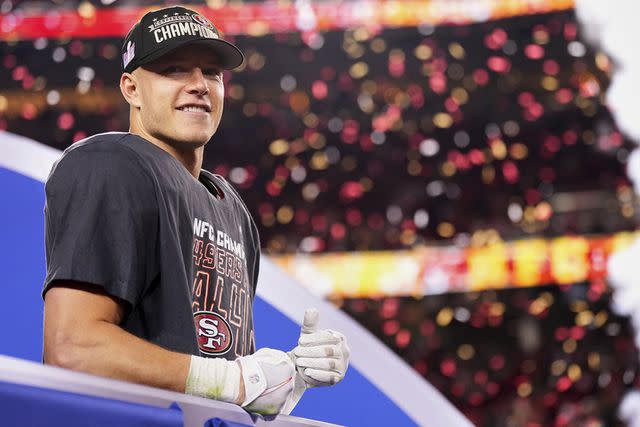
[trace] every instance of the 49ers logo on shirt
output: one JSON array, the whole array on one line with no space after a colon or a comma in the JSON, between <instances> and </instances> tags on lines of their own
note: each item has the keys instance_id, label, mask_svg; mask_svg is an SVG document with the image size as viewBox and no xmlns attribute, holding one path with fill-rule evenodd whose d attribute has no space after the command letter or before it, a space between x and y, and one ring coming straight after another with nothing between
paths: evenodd
<instances>
[{"instance_id":1,"label":"49ers logo on shirt","mask_svg":"<svg viewBox=\"0 0 640 427\"><path fill-rule=\"evenodd\" d=\"M233 341L233 336L229 325L221 316L216 313L207 311L199 311L194 313L194 318L200 351L206 354L213 355L218 355L226 353L231 348Z\"/></svg>"}]
</instances>

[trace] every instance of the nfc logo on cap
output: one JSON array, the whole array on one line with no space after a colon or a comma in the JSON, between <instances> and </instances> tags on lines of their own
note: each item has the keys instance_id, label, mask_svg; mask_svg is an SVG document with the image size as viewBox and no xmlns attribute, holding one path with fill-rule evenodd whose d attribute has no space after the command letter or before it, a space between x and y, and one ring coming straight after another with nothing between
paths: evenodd
<instances>
[{"instance_id":1,"label":"nfc logo on cap","mask_svg":"<svg viewBox=\"0 0 640 427\"><path fill-rule=\"evenodd\" d=\"M192 17L194 21L201 25L211 29L215 29L212 23L200 14L193 14Z\"/></svg>"}]
</instances>

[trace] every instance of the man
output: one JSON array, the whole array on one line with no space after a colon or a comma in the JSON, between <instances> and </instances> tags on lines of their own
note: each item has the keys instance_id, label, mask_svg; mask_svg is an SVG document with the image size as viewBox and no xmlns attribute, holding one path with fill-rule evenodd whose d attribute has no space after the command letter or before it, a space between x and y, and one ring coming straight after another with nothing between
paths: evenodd
<instances>
[{"instance_id":1,"label":"man","mask_svg":"<svg viewBox=\"0 0 640 427\"><path fill-rule=\"evenodd\" d=\"M68 148L54 166L46 184L46 235L47 275L45 281L44 362L76 370L239 404L252 412L289 413L307 387L333 384L342 380L348 365L348 348L343 335L329 330L317 331L317 312L307 311L298 345L289 353L271 349L255 350L252 310L259 265L259 244L257 228L235 190L221 177L202 169L204 147L218 129L223 109L223 71L237 68L244 60L239 48L221 39L216 28L200 14L179 6L148 12L130 31L123 44L120 89L130 108L130 131L98 134Z\"/></svg>"}]
</instances>

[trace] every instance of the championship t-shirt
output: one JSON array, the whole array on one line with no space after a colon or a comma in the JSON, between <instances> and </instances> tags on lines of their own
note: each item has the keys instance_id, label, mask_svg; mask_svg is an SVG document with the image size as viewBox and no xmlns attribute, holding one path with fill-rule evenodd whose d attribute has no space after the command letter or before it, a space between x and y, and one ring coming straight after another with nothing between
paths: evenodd
<instances>
[{"instance_id":1,"label":"championship t-shirt","mask_svg":"<svg viewBox=\"0 0 640 427\"><path fill-rule=\"evenodd\" d=\"M259 265L259 243L257 229L246 207L232 187L221 177L203 170L198 180L173 156L139 136L115 132L95 135L68 148L54 166L47 180L45 214L47 271L43 293L63 279L99 285L109 294L126 302L126 316L120 326L133 334L170 350L197 355L234 359L255 351L252 310Z\"/></svg>"}]
</instances>

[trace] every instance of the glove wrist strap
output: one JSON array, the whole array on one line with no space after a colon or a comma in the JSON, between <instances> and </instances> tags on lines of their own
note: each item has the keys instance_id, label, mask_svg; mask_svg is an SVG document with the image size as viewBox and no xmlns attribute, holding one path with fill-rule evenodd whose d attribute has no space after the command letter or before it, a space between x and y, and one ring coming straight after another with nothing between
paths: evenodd
<instances>
[{"instance_id":1,"label":"glove wrist strap","mask_svg":"<svg viewBox=\"0 0 640 427\"><path fill-rule=\"evenodd\" d=\"M249 404L259 397L267 388L267 381L264 373L258 362L251 356L247 356L236 359L238 363L242 366L242 377L244 382L245 392L245 399L241 404L243 407Z\"/></svg>"}]
</instances>

